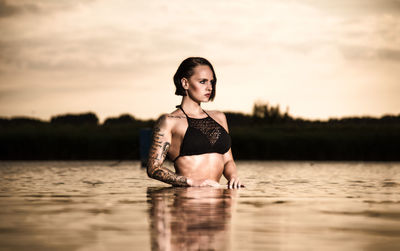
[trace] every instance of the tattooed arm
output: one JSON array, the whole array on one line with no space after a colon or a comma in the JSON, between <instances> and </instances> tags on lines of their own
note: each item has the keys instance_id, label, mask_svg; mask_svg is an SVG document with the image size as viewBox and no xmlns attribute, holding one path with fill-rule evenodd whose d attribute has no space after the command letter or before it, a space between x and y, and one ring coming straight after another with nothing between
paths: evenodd
<instances>
[{"instance_id":1,"label":"tattooed arm","mask_svg":"<svg viewBox=\"0 0 400 251\"><path fill-rule=\"evenodd\" d=\"M162 115L158 120L155 125L153 131L153 139L151 147L149 153L147 164L147 173L149 177L153 178L166 183L170 184L174 186L189 186L187 178L183 176L178 175L167 168L162 166L169 149L171 140L171 121L168 121L167 115Z\"/></svg>"}]
</instances>

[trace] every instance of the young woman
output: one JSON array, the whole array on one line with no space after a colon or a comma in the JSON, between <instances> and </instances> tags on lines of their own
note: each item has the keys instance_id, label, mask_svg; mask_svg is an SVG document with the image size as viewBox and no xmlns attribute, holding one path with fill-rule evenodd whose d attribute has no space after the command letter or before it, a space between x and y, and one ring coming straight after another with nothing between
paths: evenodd
<instances>
[{"instance_id":1,"label":"young woman","mask_svg":"<svg viewBox=\"0 0 400 251\"><path fill-rule=\"evenodd\" d=\"M175 186L211 186L218 187L222 173L228 181L227 188L239 188L241 185L231 151L231 139L228 132L226 117L222 112L214 111L204 111L201 107L201 102L207 102L214 99L217 79L211 63L206 59L198 57L189 57L182 62L174 76L174 81L176 88L175 94L183 96L181 104L172 113L162 115L157 121L153 130L153 140L149 155L147 166L147 176ZM162 165L167 155L174 163L175 173Z\"/></svg>"}]
</instances>

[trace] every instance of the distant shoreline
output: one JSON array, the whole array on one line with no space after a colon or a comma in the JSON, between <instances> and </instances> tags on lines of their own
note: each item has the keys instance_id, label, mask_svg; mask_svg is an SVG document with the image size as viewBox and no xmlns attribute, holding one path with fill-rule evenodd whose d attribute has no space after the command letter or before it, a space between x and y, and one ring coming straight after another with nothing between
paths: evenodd
<instances>
[{"instance_id":1,"label":"distant shoreline","mask_svg":"<svg viewBox=\"0 0 400 251\"><path fill-rule=\"evenodd\" d=\"M398 150L400 143L400 116L384 116L380 118L361 117L334 119L325 122L295 119L286 113L282 115L277 108L261 106L259 112L255 111L252 115L237 113L226 113L232 139L232 150L235 160L261 160L338 161L400 161ZM127 114L114 118L107 119L103 124L99 124L97 116L92 113L72 114L55 116L49 122L26 118L0 119L0 160L140 160L139 141L139 131L144 128L152 128L155 120L138 120Z\"/></svg>"}]
</instances>

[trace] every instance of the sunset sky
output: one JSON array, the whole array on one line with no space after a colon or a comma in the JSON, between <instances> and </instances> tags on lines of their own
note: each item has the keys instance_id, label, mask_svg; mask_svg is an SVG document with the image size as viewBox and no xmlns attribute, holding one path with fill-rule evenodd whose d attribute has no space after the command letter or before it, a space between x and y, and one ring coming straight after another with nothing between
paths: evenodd
<instances>
[{"instance_id":1,"label":"sunset sky","mask_svg":"<svg viewBox=\"0 0 400 251\"><path fill-rule=\"evenodd\" d=\"M288 0L204 1L180 0L176 1L146 0L57 0L0 0L0 117L25 116L47 119L54 115L68 113L95 112L101 120L107 117L128 113L142 119L155 118L162 113L171 112L180 101L180 97L174 95L172 77L181 61L190 56L201 56L210 60L214 66L218 78L216 98L214 102L206 104L204 108L251 113L254 102L258 100L281 106L284 111L288 106L291 116L315 119L326 119L331 117L400 114L400 0Z\"/></svg>"}]
</instances>

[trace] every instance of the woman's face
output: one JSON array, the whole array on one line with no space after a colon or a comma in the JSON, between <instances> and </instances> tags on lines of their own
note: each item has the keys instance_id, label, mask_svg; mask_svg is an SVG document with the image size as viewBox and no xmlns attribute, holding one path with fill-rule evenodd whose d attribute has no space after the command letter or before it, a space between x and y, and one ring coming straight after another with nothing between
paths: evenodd
<instances>
[{"instance_id":1,"label":"woman's face","mask_svg":"<svg viewBox=\"0 0 400 251\"><path fill-rule=\"evenodd\" d=\"M212 71L209 66L205 65L198 65L193 69L194 71L193 75L188 79L183 79L183 86L188 92L190 98L197 102L208 102L211 95L212 89L212 83L214 80Z\"/></svg>"}]
</instances>

